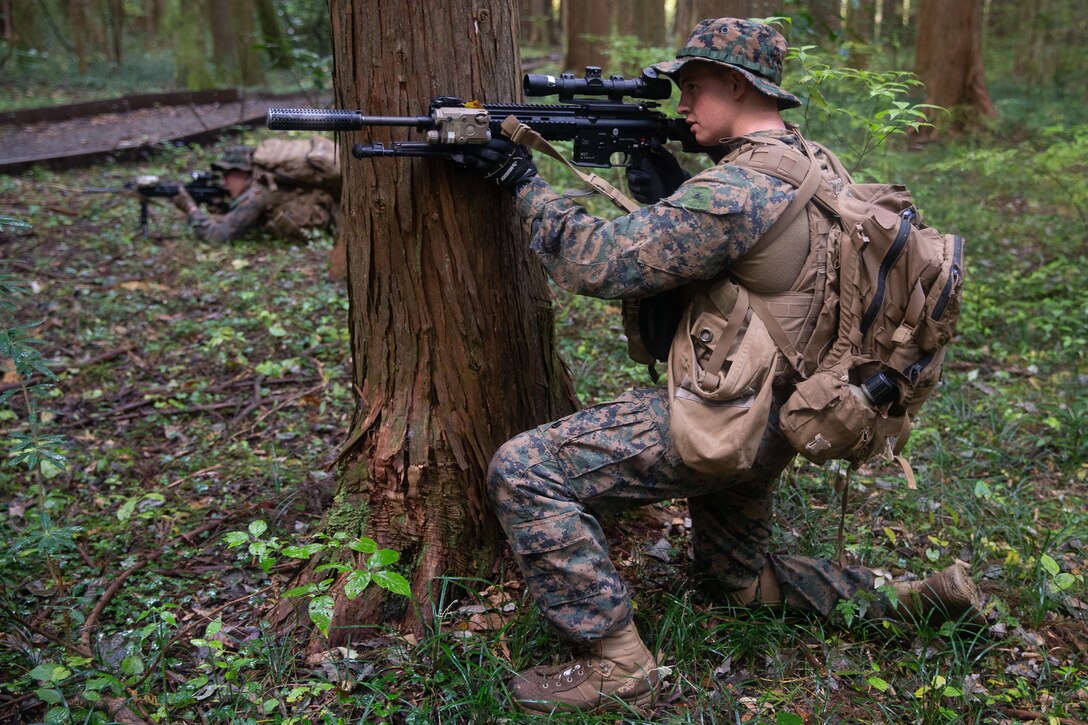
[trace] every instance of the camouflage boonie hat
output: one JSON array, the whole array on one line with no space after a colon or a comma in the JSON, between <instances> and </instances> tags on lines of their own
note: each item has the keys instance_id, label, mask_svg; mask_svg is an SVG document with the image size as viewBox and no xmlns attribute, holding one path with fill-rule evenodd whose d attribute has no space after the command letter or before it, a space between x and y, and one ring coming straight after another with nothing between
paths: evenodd
<instances>
[{"instance_id":1,"label":"camouflage boonie hat","mask_svg":"<svg viewBox=\"0 0 1088 725\"><path fill-rule=\"evenodd\" d=\"M236 146L225 149L221 158L211 164L211 168L216 171L221 172L236 170L247 172L252 172L252 158L254 147L248 146Z\"/></svg>"},{"instance_id":2,"label":"camouflage boonie hat","mask_svg":"<svg viewBox=\"0 0 1088 725\"><path fill-rule=\"evenodd\" d=\"M692 60L703 60L727 66L741 72L760 92L777 99L780 111L802 105L797 98L780 87L783 65L788 48L783 36L768 25L743 19L732 18L704 19L693 30L684 47L677 52L677 60L654 64L654 68L676 80L676 75L684 64Z\"/></svg>"}]
</instances>

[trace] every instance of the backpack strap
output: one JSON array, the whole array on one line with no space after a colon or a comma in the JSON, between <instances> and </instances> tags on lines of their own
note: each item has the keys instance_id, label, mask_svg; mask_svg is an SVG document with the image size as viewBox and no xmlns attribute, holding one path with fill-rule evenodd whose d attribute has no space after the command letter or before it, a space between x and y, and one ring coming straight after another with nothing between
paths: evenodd
<instances>
[{"instance_id":1,"label":"backpack strap","mask_svg":"<svg viewBox=\"0 0 1088 725\"><path fill-rule=\"evenodd\" d=\"M746 253L751 253L773 242L803 213L816 194L822 179L821 168L807 142L801 135L797 127L789 124L788 129L798 137L805 158L809 164L793 199L768 230ZM758 315L778 348L791 367L804 379L803 358L776 319L765 302L756 295L750 295L750 303L754 314ZM779 147L784 151L794 152L794 148L778 139L750 136L745 138L755 144L764 146ZM778 168L779 164L758 163L756 171L781 178L770 171L771 165ZM795 183L788 178L782 178L789 183Z\"/></svg>"},{"instance_id":2,"label":"backpack strap","mask_svg":"<svg viewBox=\"0 0 1088 725\"><path fill-rule=\"evenodd\" d=\"M820 167L807 143L796 127L791 125L787 128L800 139L803 152L809 163L806 172L797 188L796 194L789 204L772 225L748 251L748 253L761 249L770 244L781 236L805 209L818 190L822 176ZM794 151L792 147L778 139L752 136L746 136L745 139L759 146L780 147L784 150ZM761 163L754 166L757 172L771 174L768 168L772 164ZM794 183L788 179L781 179L790 183Z\"/></svg>"}]
</instances>

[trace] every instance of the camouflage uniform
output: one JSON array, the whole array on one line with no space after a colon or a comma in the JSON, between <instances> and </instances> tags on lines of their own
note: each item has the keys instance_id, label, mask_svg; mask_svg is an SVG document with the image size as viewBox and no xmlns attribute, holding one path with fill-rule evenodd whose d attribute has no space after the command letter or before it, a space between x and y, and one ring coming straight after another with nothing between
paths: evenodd
<instances>
[{"instance_id":1,"label":"camouflage uniform","mask_svg":"<svg viewBox=\"0 0 1088 725\"><path fill-rule=\"evenodd\" d=\"M198 206L194 207L187 215L188 223L197 237L206 241L217 242L225 242L239 237L247 230L263 222L271 205L269 189L257 183L251 183L247 189L232 202L229 210L224 214L210 214Z\"/></svg>"},{"instance_id":2,"label":"camouflage uniform","mask_svg":"<svg viewBox=\"0 0 1088 725\"><path fill-rule=\"evenodd\" d=\"M489 493L530 590L545 617L569 639L592 642L625 626L633 614L627 590L611 561L597 516L672 498L687 498L691 514L696 576L722 594L738 592L753 584L769 558L786 604L830 615L837 600L874 587L874 574L863 567L840 568L825 560L769 554L774 489L779 475L795 454L778 433L777 410L787 391L779 391L753 468L706 476L684 465L670 440L667 388L638 389L512 438L494 455L489 472ZM556 283L574 292L604 298L643 297L695 282L714 279L738 262L786 208L796 191L790 184L750 170L721 163L697 175L665 200L613 221L590 216L572 201L559 196L539 176L519 187L517 212L532 224L532 246ZM880 615L885 608L878 601L868 611ZM796 144L796 138L783 131L775 135Z\"/></svg>"},{"instance_id":3,"label":"camouflage uniform","mask_svg":"<svg viewBox=\"0 0 1088 725\"><path fill-rule=\"evenodd\" d=\"M249 185L232 203L225 214L210 214L193 203L187 212L187 220L194 233L203 240L222 243L239 237L248 229L262 224L273 236L290 241L300 241L304 238L302 230L308 228L327 228L334 225L338 210L338 203L326 190L300 185L278 185L264 173L262 167L254 168L252 161L253 149L249 147L233 147L226 150L223 157L212 164L212 169L222 173L234 170L256 174Z\"/></svg>"}]
</instances>

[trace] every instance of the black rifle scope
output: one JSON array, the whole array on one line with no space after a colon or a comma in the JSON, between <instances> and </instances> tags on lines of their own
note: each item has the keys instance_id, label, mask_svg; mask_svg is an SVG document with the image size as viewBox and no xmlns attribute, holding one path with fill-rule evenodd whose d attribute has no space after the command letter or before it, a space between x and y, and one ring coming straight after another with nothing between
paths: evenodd
<instances>
[{"instance_id":1,"label":"black rifle scope","mask_svg":"<svg viewBox=\"0 0 1088 725\"><path fill-rule=\"evenodd\" d=\"M560 101L569 101L575 96L607 96L610 100L618 102L627 97L651 100L661 100L669 98L671 94L671 83L669 79L659 76L653 67L646 67L639 78L625 79L621 76L613 75L607 79L601 77L601 67L587 66L584 77L579 78L568 72L557 76L542 74L525 74L523 81L523 88L525 96L542 96L558 94Z\"/></svg>"}]
</instances>

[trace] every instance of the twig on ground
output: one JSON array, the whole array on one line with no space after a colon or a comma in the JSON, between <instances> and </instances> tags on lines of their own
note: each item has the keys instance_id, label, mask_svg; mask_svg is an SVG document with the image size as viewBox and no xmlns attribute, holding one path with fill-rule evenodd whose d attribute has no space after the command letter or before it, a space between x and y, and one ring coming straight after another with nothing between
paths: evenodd
<instances>
[{"instance_id":1,"label":"twig on ground","mask_svg":"<svg viewBox=\"0 0 1088 725\"><path fill-rule=\"evenodd\" d=\"M92 636L102 612L127 578L159 557L173 541L164 544L118 575L113 580L99 599L84 623L80 636L80 644L90 652ZM191 537L209 530L216 528L236 515L228 512L223 518L210 520L190 532L179 534L179 538L191 543Z\"/></svg>"}]
</instances>

